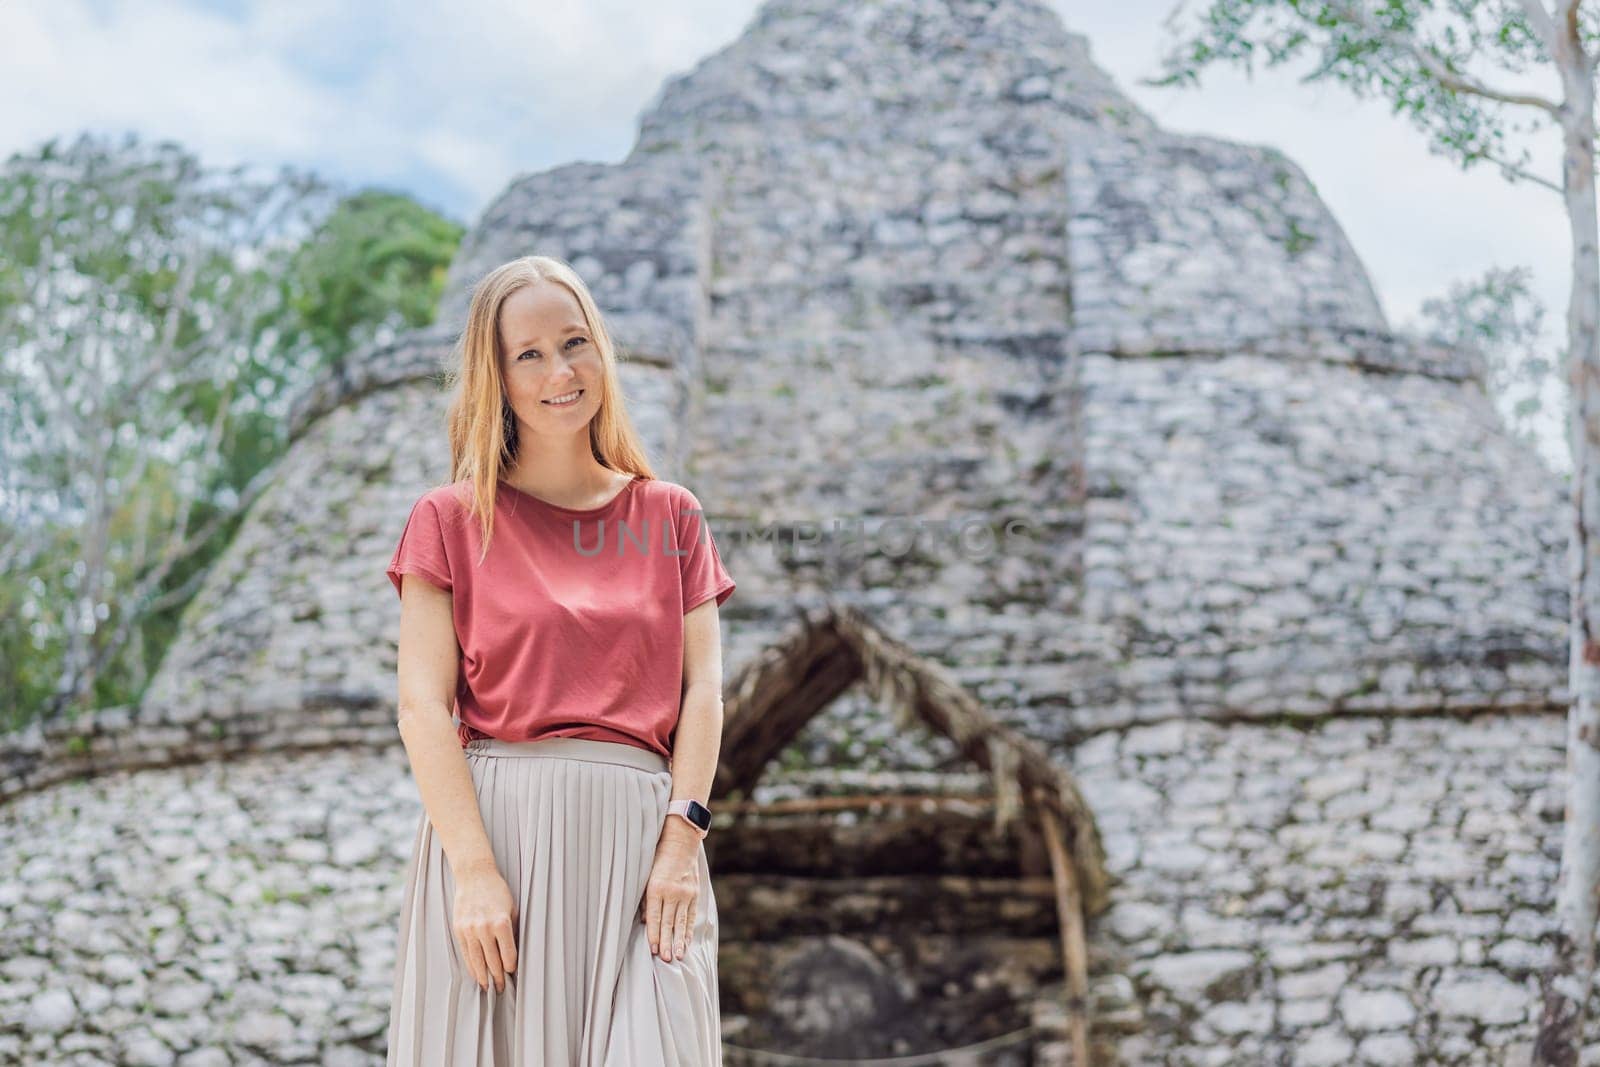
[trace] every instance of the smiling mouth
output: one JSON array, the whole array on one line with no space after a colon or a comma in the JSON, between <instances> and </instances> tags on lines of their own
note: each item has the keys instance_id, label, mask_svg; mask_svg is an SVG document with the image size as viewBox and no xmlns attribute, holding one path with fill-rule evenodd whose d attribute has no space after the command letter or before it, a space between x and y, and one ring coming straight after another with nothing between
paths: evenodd
<instances>
[{"instance_id":1,"label":"smiling mouth","mask_svg":"<svg viewBox=\"0 0 1600 1067\"><path fill-rule=\"evenodd\" d=\"M570 406L579 400L584 391L581 387L571 393L566 394L562 397L549 399L542 401L542 403L551 406Z\"/></svg>"}]
</instances>

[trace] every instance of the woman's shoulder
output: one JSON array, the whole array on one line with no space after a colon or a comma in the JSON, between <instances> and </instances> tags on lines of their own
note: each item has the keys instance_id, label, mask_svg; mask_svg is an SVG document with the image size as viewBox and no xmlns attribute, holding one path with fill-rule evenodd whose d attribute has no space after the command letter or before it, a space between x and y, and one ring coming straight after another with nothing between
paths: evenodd
<instances>
[{"instance_id":1,"label":"woman's shoulder","mask_svg":"<svg viewBox=\"0 0 1600 1067\"><path fill-rule=\"evenodd\" d=\"M426 490L418 497L417 505L429 507L437 513L441 520L459 520L468 515L473 491L473 484L468 478L456 481L436 485Z\"/></svg>"},{"instance_id":2,"label":"woman's shoulder","mask_svg":"<svg viewBox=\"0 0 1600 1067\"><path fill-rule=\"evenodd\" d=\"M658 477L638 475L636 479L635 489L645 493L664 498L674 496L684 488L672 481Z\"/></svg>"},{"instance_id":3,"label":"woman's shoulder","mask_svg":"<svg viewBox=\"0 0 1600 1067\"><path fill-rule=\"evenodd\" d=\"M465 481L460 481L432 485L422 491L417 498L417 502L425 502L436 505L450 503L457 494L464 494L470 491L469 483Z\"/></svg>"},{"instance_id":4,"label":"woman's shoulder","mask_svg":"<svg viewBox=\"0 0 1600 1067\"><path fill-rule=\"evenodd\" d=\"M698 501L693 492L686 486L666 479L652 477L647 479L641 478L635 489L643 492L652 503L667 510L675 517L682 508L698 508Z\"/></svg>"}]
</instances>

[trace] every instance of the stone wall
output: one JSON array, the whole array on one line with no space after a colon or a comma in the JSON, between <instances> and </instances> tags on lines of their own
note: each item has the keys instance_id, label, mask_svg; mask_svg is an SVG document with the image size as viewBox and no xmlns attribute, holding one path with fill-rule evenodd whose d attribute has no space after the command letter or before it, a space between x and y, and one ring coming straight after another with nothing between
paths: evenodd
<instances>
[{"instance_id":1,"label":"stone wall","mask_svg":"<svg viewBox=\"0 0 1600 1067\"><path fill-rule=\"evenodd\" d=\"M1069 760L1095 810L1117 884L1112 909L1095 924L1095 939L1123 961L1146 1026L1120 1046L1124 1063L1525 1064L1536 1025L1538 974L1548 960L1543 940L1551 928L1551 890L1558 872L1564 795L1564 715L1378 716L1348 713L1313 725L1171 722L1102 735L1077 747ZM1586 1062L1600 1051L1600 1027L1591 1016Z\"/></svg>"},{"instance_id":2,"label":"stone wall","mask_svg":"<svg viewBox=\"0 0 1600 1067\"><path fill-rule=\"evenodd\" d=\"M1472 718L1348 714L1313 723L1170 722L1106 732L1062 755L1093 803L1113 876L1112 907L1089 926L1103 1036L1116 1039L1123 1064L1508 1064L1525 1062L1559 851L1564 782L1562 715L1478 715ZM0 848L13 874L0 880L0 1062L227 1063L381 1063L401 888L399 879L422 809L401 748L362 745L95 777L17 798L0 809ZM786 796L812 770L772 776L759 798ZM717 903L733 931L743 910L730 878ZM865 768L903 762L876 748L855 760ZM1592 1016L1587 1058L1600 1055L1600 1027ZM939 749L939 743L911 735L901 744Z\"/></svg>"},{"instance_id":3,"label":"stone wall","mask_svg":"<svg viewBox=\"0 0 1600 1067\"><path fill-rule=\"evenodd\" d=\"M1274 149L1152 130L1127 131L1075 125L1069 158L1072 212L1070 246L1074 267L1074 328L1084 348L1120 351L1231 349L1307 329L1384 330L1386 323L1371 284L1342 230L1300 168Z\"/></svg>"},{"instance_id":4,"label":"stone wall","mask_svg":"<svg viewBox=\"0 0 1600 1067\"><path fill-rule=\"evenodd\" d=\"M1122 358L1090 351L1083 360L1089 482L1084 613L1116 633L1116 666L1068 695L1064 718L1083 730L1190 715L1224 718L1376 711L1405 714L1443 709L1544 709L1564 706L1566 605L1564 569L1566 535L1557 482L1526 447L1508 439L1479 382L1423 373L1379 373L1286 353Z\"/></svg>"}]
</instances>

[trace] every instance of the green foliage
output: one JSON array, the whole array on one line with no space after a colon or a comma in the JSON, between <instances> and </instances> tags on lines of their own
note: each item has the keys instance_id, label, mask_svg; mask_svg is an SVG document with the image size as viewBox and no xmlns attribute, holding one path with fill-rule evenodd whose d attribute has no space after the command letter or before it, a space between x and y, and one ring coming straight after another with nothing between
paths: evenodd
<instances>
[{"instance_id":1,"label":"green foliage","mask_svg":"<svg viewBox=\"0 0 1600 1067\"><path fill-rule=\"evenodd\" d=\"M1141 81L1152 87L1196 86L1204 69L1219 63L1241 68L1252 78L1258 62L1269 70L1300 60L1308 65L1301 82L1334 81L1361 98L1383 98L1427 134L1430 150L1457 160L1464 169L1485 162L1497 164L1508 178L1534 178L1525 170L1531 154L1517 143L1518 136L1553 121L1548 110L1520 107L1522 94L1495 89L1484 82L1497 74L1518 76L1554 66L1523 5L1515 0L1379 0L1375 3L1352 0L1213 0L1188 21L1179 9L1166 22L1170 36L1161 61L1161 75ZM1580 8L1580 38L1588 49L1600 40L1600 16Z\"/></svg>"},{"instance_id":2,"label":"green foliage","mask_svg":"<svg viewBox=\"0 0 1600 1067\"><path fill-rule=\"evenodd\" d=\"M298 392L358 344L429 321L462 230L397 194L367 191L344 196L313 175L286 170L260 177L244 167L213 170L172 142L151 144L85 135L68 144L50 140L33 153L13 155L0 170L0 680L9 699L0 712L0 726L14 727L40 715L136 700L178 629L182 610L242 519L241 504L286 447L285 416Z\"/></svg>"},{"instance_id":3,"label":"green foliage","mask_svg":"<svg viewBox=\"0 0 1600 1067\"><path fill-rule=\"evenodd\" d=\"M1295 258L1316 244L1316 235L1301 228L1299 224L1299 220L1291 218L1289 222L1289 232L1283 241L1286 252L1291 258Z\"/></svg>"},{"instance_id":4,"label":"green foliage","mask_svg":"<svg viewBox=\"0 0 1600 1067\"><path fill-rule=\"evenodd\" d=\"M0 705L0 729L20 729L31 717L26 710L42 706L53 693L55 681L54 665L59 663L63 650L59 612L50 610L53 606L42 602L38 592L60 581L47 574L35 574L33 568L0 568L0 621L0 660L0 691L9 695L9 699ZM9 541L21 535L21 531L0 518L0 538Z\"/></svg>"},{"instance_id":5,"label":"green foliage","mask_svg":"<svg viewBox=\"0 0 1600 1067\"><path fill-rule=\"evenodd\" d=\"M1530 267L1490 268L1479 277L1452 284L1445 295L1424 301L1421 322L1411 329L1430 340L1450 348L1482 353L1487 375L1485 391L1500 402L1510 432L1535 450L1539 444L1535 425L1549 384L1562 385L1568 377L1566 348L1548 355L1542 346L1544 309L1532 292ZM1555 395L1565 397L1559 387Z\"/></svg>"},{"instance_id":6,"label":"green foliage","mask_svg":"<svg viewBox=\"0 0 1600 1067\"><path fill-rule=\"evenodd\" d=\"M284 282L290 321L284 324L286 336L302 338L329 362L369 341L402 330L430 325L444 288L447 269L464 233L463 226L436 214L402 194L367 189L345 198L295 254Z\"/></svg>"}]
</instances>

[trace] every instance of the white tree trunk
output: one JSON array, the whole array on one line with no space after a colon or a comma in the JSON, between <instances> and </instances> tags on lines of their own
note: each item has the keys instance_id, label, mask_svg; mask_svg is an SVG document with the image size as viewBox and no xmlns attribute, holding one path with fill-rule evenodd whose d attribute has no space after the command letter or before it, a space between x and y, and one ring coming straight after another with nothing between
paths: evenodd
<instances>
[{"instance_id":1,"label":"white tree trunk","mask_svg":"<svg viewBox=\"0 0 1600 1067\"><path fill-rule=\"evenodd\" d=\"M1597 349L1600 287L1594 170L1594 91L1590 63L1576 36L1576 0L1562 6L1556 58L1566 92L1562 124L1565 132L1564 189L1572 239L1572 284L1567 319L1571 416L1568 429L1572 456L1570 554L1570 701L1566 752L1567 794L1561 867L1557 885L1553 956L1543 982L1543 1012L1533 1058L1534 1063L1575 1067L1583 1037L1586 1007L1595 969L1595 927L1600 905L1600 689L1600 636L1594 627L1600 598L1600 398L1600 353Z\"/></svg>"}]
</instances>

